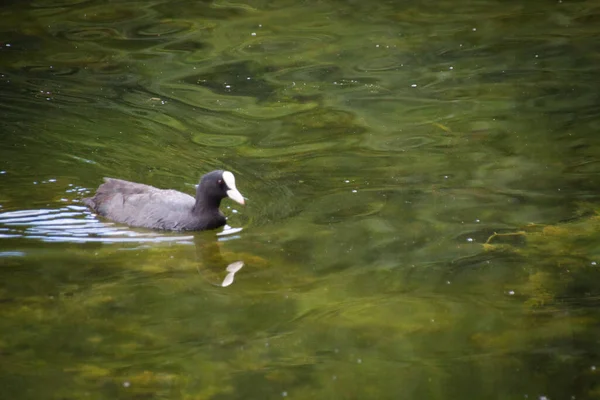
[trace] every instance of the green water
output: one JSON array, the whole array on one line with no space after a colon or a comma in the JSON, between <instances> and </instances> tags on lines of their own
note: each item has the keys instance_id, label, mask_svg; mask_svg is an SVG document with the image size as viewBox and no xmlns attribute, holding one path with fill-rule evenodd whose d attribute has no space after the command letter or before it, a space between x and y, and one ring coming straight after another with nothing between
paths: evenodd
<instances>
[{"instance_id":1,"label":"green water","mask_svg":"<svg viewBox=\"0 0 600 400\"><path fill-rule=\"evenodd\" d=\"M155 1L38 0L3 2L0 17L0 399L584 399L600 397L600 163L600 6L594 1L296 1ZM80 199L107 175L191 193L201 174L217 168L233 171L247 207L225 200L222 208L233 230L192 234L152 232L109 223L83 208ZM243 267L233 275L225 268L241 260Z\"/></svg>"}]
</instances>

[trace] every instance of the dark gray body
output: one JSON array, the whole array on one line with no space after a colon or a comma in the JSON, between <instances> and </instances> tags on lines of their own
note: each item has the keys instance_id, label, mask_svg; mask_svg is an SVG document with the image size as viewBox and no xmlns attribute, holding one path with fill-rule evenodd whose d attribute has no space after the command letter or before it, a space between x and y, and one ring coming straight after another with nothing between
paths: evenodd
<instances>
[{"instance_id":1,"label":"dark gray body","mask_svg":"<svg viewBox=\"0 0 600 400\"><path fill-rule=\"evenodd\" d=\"M202 230L218 228L226 223L226 219L219 209L219 203L215 204L199 201L187 194L173 190L163 190L148 185L111 178L104 178L105 183L101 184L93 198L83 198L83 202L98 214L111 220L136 227L175 231L190 230Z\"/></svg>"}]
</instances>

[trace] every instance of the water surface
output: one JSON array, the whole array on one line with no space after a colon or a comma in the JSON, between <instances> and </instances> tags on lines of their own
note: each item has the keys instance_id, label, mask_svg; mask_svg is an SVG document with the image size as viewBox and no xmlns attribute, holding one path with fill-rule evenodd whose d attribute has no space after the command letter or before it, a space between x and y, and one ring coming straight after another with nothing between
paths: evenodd
<instances>
[{"instance_id":1,"label":"water surface","mask_svg":"<svg viewBox=\"0 0 600 400\"><path fill-rule=\"evenodd\" d=\"M0 9L0 385L9 399L238 399L475 399L578 399L598 397L600 272L598 171L600 9L595 2L429 1L162 1L38 0L5 3ZM168 233L129 228L97 217L80 203L107 175L191 193L201 174L217 168L233 171L248 206L223 201L231 229L226 232Z\"/></svg>"}]
</instances>

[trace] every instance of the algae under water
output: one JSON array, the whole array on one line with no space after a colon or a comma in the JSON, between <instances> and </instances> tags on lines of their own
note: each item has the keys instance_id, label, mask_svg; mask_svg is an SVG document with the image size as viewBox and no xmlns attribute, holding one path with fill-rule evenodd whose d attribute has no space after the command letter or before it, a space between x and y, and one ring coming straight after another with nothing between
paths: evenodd
<instances>
[{"instance_id":1,"label":"algae under water","mask_svg":"<svg viewBox=\"0 0 600 400\"><path fill-rule=\"evenodd\" d=\"M599 172L600 84L600 9L595 2L429 1L163 1L35 0L3 2L0 12L0 397L17 399L167 399L351 399L594 398L600 393L598 336L600 332ZM169 233L133 229L98 218L79 202L106 175L192 193L200 175L215 168L231 170L248 201L245 209L225 200L222 207L233 229L227 232Z\"/></svg>"}]
</instances>

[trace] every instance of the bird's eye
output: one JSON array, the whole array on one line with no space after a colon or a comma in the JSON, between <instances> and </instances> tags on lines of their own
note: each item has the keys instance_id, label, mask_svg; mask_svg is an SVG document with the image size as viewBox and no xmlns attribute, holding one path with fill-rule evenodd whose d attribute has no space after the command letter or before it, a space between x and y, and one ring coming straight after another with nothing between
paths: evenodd
<instances>
[{"instance_id":1,"label":"bird's eye","mask_svg":"<svg viewBox=\"0 0 600 400\"><path fill-rule=\"evenodd\" d=\"M222 185L223 181L222 179L219 179L217 182L218 185Z\"/></svg>"}]
</instances>

